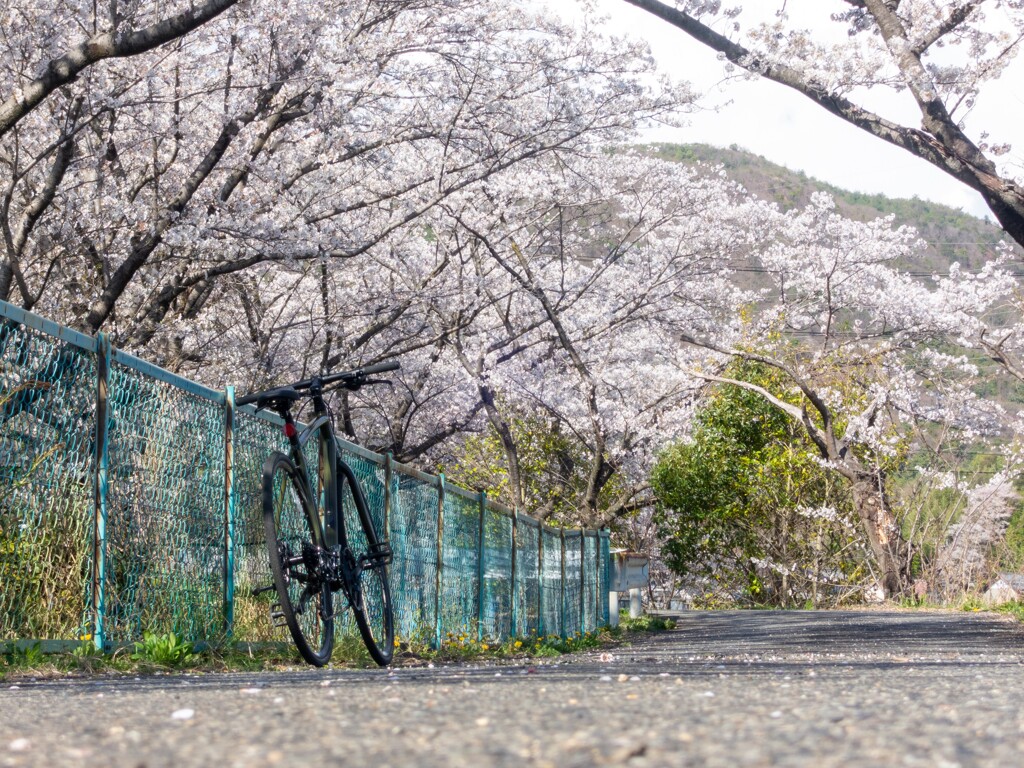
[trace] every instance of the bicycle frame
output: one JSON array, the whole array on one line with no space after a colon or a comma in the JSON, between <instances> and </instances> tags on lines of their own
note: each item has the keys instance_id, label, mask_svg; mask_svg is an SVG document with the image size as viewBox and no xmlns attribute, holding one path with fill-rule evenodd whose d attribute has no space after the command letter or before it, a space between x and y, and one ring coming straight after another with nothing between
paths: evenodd
<instances>
[{"instance_id":1,"label":"bicycle frame","mask_svg":"<svg viewBox=\"0 0 1024 768\"><path fill-rule=\"evenodd\" d=\"M313 394L314 420L299 433L290 409L284 413L285 431L290 447L290 456L300 476L300 484L313 508L321 512L321 523L324 541L319 544L329 551L345 550L348 545L344 522L341 513L341 487L336 469L339 465L337 444L330 414L319 386L314 385ZM322 497L318 500L311 485L309 468L303 448L316 433L318 438L318 459L320 463L319 477L326 479L325 487L321 490Z\"/></svg>"}]
</instances>

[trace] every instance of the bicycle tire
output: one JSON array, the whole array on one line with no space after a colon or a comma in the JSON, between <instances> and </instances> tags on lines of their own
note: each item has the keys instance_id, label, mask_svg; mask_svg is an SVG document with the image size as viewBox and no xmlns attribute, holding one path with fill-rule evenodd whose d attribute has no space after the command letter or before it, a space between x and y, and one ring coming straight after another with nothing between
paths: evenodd
<instances>
[{"instance_id":1,"label":"bicycle tire","mask_svg":"<svg viewBox=\"0 0 1024 768\"><path fill-rule=\"evenodd\" d=\"M280 614L284 619L298 651L307 662L318 667L323 666L330 660L334 639L332 596L330 586L320 574L317 555L323 544L322 528L316 510L303 492L294 463L286 456L277 452L268 458L264 466L263 487L264 527L271 569L280 605Z\"/></svg>"},{"instance_id":2,"label":"bicycle tire","mask_svg":"<svg viewBox=\"0 0 1024 768\"><path fill-rule=\"evenodd\" d=\"M338 476L347 481L358 517L362 537L353 537L350 529L347 536L349 546L358 565L356 569L357 579L355 584L350 585L350 599L357 626L364 643L370 655L379 666L387 666L392 661L394 652L394 625L393 606L384 551L381 546L381 539L378 535L371 516L360 484L348 464L338 459Z\"/></svg>"}]
</instances>

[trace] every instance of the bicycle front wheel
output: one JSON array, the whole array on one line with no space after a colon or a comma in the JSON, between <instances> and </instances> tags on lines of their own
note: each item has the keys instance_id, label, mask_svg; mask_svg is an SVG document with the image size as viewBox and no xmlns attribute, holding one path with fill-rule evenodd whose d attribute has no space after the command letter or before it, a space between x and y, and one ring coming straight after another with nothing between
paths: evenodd
<instances>
[{"instance_id":1,"label":"bicycle front wheel","mask_svg":"<svg viewBox=\"0 0 1024 768\"><path fill-rule=\"evenodd\" d=\"M323 666L329 661L333 648L334 635L331 590L322 564L323 536L319 516L304 492L295 467L287 456L274 453L264 465L263 492L264 523L271 570L279 600L279 610L273 614L275 618L283 618L302 657L313 666Z\"/></svg>"},{"instance_id":2,"label":"bicycle front wheel","mask_svg":"<svg viewBox=\"0 0 1024 768\"><path fill-rule=\"evenodd\" d=\"M387 666L393 658L394 644L393 611L386 567L384 562L370 559L360 571L356 598L353 605L356 622L366 646L372 658L381 666Z\"/></svg>"},{"instance_id":3,"label":"bicycle front wheel","mask_svg":"<svg viewBox=\"0 0 1024 768\"><path fill-rule=\"evenodd\" d=\"M394 646L394 630L393 607L387 569L391 556L390 546L379 536L369 511L361 486L350 467L344 461L339 461L339 478L343 478L349 491L343 494L343 512L348 512L354 507L359 528L354 529L355 520L351 514L344 514L347 542L356 560L356 581L351 587L350 597L357 626L371 657L381 666L387 666L393 658Z\"/></svg>"}]
</instances>

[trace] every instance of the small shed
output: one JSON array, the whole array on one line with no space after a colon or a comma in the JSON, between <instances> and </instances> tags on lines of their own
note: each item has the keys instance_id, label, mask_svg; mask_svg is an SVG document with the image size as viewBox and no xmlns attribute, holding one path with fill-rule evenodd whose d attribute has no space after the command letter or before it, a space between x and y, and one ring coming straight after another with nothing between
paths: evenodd
<instances>
[{"instance_id":1,"label":"small shed","mask_svg":"<svg viewBox=\"0 0 1024 768\"><path fill-rule=\"evenodd\" d=\"M1024 600L1024 574L1014 573L1000 573L988 588L982 595L982 601L989 605L999 605L1007 602Z\"/></svg>"}]
</instances>

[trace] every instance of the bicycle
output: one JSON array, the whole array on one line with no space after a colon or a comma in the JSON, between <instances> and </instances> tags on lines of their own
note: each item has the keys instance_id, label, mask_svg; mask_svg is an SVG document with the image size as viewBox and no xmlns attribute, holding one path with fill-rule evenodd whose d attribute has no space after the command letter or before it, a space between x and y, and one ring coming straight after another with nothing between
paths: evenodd
<instances>
[{"instance_id":1,"label":"bicycle","mask_svg":"<svg viewBox=\"0 0 1024 768\"><path fill-rule=\"evenodd\" d=\"M264 463L262 484L263 518L273 584L253 589L253 596L276 589L279 602L270 607L275 626L287 626L302 657L313 666L324 666L330 659L334 642L333 594L340 591L353 611L358 630L372 658L381 666L389 665L394 651L394 618L386 567L393 555L385 536L377 535L360 483L349 465L338 454L332 416L323 396L331 389L357 390L366 384L387 383L369 377L400 368L398 362L387 362L350 371L315 377L286 386L247 395L236 400L236 406L255 404L256 410L269 409L282 416L290 453L273 452ZM312 398L313 410L312 422L299 431L291 410L302 397ZM318 437L318 468L315 491L303 447L315 433ZM347 527L342 503L347 487L360 524L354 532Z\"/></svg>"}]
</instances>

